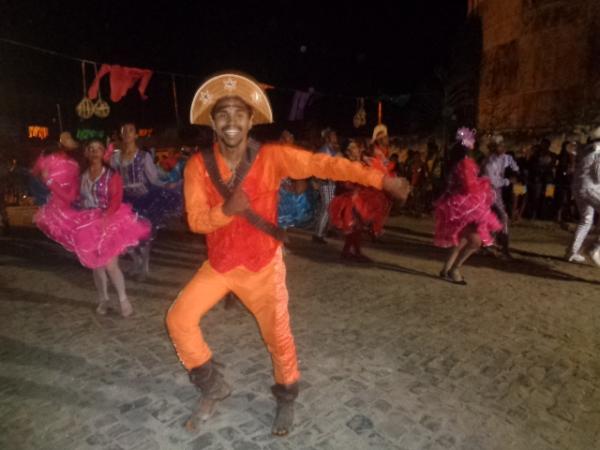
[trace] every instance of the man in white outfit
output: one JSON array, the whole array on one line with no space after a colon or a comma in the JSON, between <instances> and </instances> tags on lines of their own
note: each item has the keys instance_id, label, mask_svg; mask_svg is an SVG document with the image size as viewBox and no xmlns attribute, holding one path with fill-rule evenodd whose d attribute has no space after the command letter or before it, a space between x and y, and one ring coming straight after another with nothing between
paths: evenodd
<instances>
[{"instance_id":1,"label":"man in white outfit","mask_svg":"<svg viewBox=\"0 0 600 450\"><path fill-rule=\"evenodd\" d=\"M591 132L589 142L577 156L577 163L574 175L572 189L580 215L580 219L570 248L567 252L567 261L581 263L587 259L581 253L581 249L586 238L593 225L595 211L600 213L600 125ZM600 268L600 237L590 252L590 258Z\"/></svg>"},{"instance_id":2,"label":"man in white outfit","mask_svg":"<svg viewBox=\"0 0 600 450\"><path fill-rule=\"evenodd\" d=\"M488 177L495 191L496 195L493 209L504 227L497 237L497 240L501 247L504 255L510 256L509 249L509 236L508 232L509 218L504 204L502 192L503 188L510 185L510 180L505 177L505 172L508 167L514 172L518 172L519 168L514 158L510 155L506 154L506 148L502 135L494 135L488 146L490 153L483 163L482 174Z\"/></svg>"}]
</instances>

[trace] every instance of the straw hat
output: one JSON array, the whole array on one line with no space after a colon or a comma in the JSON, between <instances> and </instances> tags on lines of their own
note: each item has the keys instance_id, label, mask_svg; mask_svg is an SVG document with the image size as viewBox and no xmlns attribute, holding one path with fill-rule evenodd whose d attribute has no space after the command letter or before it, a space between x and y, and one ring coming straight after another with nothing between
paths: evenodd
<instances>
[{"instance_id":1,"label":"straw hat","mask_svg":"<svg viewBox=\"0 0 600 450\"><path fill-rule=\"evenodd\" d=\"M79 147L79 143L73 138L70 132L66 131L60 133L59 138L59 142L61 146L68 150L73 150L78 148Z\"/></svg>"},{"instance_id":2,"label":"straw hat","mask_svg":"<svg viewBox=\"0 0 600 450\"><path fill-rule=\"evenodd\" d=\"M210 114L214 106L220 99L228 97L239 97L254 110L253 124L265 124L273 122L273 116L271 106L267 96L259 84L249 76L238 73L229 72L213 76L203 83L197 91L193 99L190 112L190 122L193 124L211 126L211 121Z\"/></svg>"},{"instance_id":3,"label":"straw hat","mask_svg":"<svg viewBox=\"0 0 600 450\"><path fill-rule=\"evenodd\" d=\"M375 142L377 138L385 136L388 136L388 130L386 125L382 124L377 124L379 125L376 125L373 131L372 138L372 142Z\"/></svg>"}]
</instances>

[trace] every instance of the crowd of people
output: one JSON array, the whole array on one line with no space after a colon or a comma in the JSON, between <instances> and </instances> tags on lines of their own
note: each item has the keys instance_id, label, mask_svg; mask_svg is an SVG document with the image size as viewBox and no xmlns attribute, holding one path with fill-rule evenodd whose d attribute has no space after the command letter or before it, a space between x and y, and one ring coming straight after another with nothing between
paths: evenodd
<instances>
[{"instance_id":1,"label":"crowd of people","mask_svg":"<svg viewBox=\"0 0 600 450\"><path fill-rule=\"evenodd\" d=\"M134 314L118 259L128 253L134 264L130 275L143 280L150 271L151 242L171 218L186 218L190 231L206 235L207 259L176 298L167 314L166 325L175 349L192 382L202 392L197 407L186 426L192 430L212 415L218 402L232 391L217 367L199 326L202 316L232 291L255 317L272 360L275 383L272 388L277 404L272 433L285 436L293 424L293 405L298 393L299 370L289 317L283 250L288 227L311 227L313 245L326 245L329 228L337 229L344 239L341 260L362 263L372 261L362 251L362 238L378 239L395 202L419 213L433 212L435 221L434 245L449 249L439 275L441 279L457 285L467 285L460 269L473 253L496 243L509 258L509 223L523 217L575 218L578 210L580 222L566 256L570 262L584 262L583 243L600 208L600 127L593 131L585 144L567 140L559 156L554 156L546 139L533 147L530 154L511 154L501 135L492 135L486 156L480 150L475 129L459 128L455 141L445 152L431 139L423 153L403 148L399 139L390 139L386 125L378 124L369 138L340 138L334 129L326 128L321 133L322 145L315 150L296 142L293 133L284 129L278 142L260 143L249 136L252 125L274 122L269 101L261 87L249 77L232 73L209 78L198 90L191 105L190 122L212 128L215 137L211 147L197 149L189 155L174 155L159 164L149 151L140 148L135 123L124 123L117 141L90 140L81 147L68 132L61 133L57 147L40 155L32 170L40 206L33 220L42 232L76 255L82 265L91 269L98 294L97 313L103 316L109 312L108 281L116 288L122 317ZM591 260L600 267L600 241L590 251ZM82 148L80 164L73 155Z\"/></svg>"}]
</instances>

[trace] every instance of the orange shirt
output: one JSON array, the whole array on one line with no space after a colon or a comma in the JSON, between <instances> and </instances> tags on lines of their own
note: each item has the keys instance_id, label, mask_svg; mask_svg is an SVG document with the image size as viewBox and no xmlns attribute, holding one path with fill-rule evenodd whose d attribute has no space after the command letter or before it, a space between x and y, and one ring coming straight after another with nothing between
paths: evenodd
<instances>
[{"instance_id":1,"label":"orange shirt","mask_svg":"<svg viewBox=\"0 0 600 450\"><path fill-rule=\"evenodd\" d=\"M184 175L184 189L186 210L190 229L194 232L207 234L208 257L211 264L217 271L224 273L241 265L252 271L258 271L271 261L280 243L276 239L257 229L240 216L226 216L222 211L223 199L211 181L207 171L201 154L195 154L187 163ZM318 178L353 182L381 189L384 175L380 172L343 158L330 157L321 153L313 153L288 145L273 143L262 146L242 185L252 208L257 214L273 224L277 223L278 190L282 178L303 179L313 176ZM231 173L216 144L213 148L219 170L224 181L231 177Z\"/></svg>"}]
</instances>

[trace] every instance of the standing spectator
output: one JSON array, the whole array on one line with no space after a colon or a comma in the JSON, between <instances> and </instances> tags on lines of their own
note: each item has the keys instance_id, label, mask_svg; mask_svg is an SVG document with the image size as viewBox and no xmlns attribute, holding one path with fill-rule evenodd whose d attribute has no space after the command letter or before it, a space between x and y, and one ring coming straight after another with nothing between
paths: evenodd
<instances>
[{"instance_id":1,"label":"standing spectator","mask_svg":"<svg viewBox=\"0 0 600 450\"><path fill-rule=\"evenodd\" d=\"M572 195L571 186L575 169L577 146L576 141L567 139L563 142L556 169L556 193L555 198L556 220L562 224L565 220L574 220L574 203Z\"/></svg>"},{"instance_id":2,"label":"standing spectator","mask_svg":"<svg viewBox=\"0 0 600 450\"><path fill-rule=\"evenodd\" d=\"M541 219L546 218L548 212L547 203L544 198L551 193L547 191L548 186L554 184L554 170L556 163L556 157L550 150L550 141L544 137L533 149L530 161L530 167L528 191L528 197L529 215L531 219Z\"/></svg>"},{"instance_id":3,"label":"standing spectator","mask_svg":"<svg viewBox=\"0 0 600 450\"><path fill-rule=\"evenodd\" d=\"M529 166L530 146L524 146L517 153L516 161L519 171L516 175L516 181L513 185L512 192L513 197L511 215L511 220L515 223L520 222L527 204L527 187L529 183Z\"/></svg>"},{"instance_id":4,"label":"standing spectator","mask_svg":"<svg viewBox=\"0 0 600 450\"><path fill-rule=\"evenodd\" d=\"M428 180L429 180L425 152L413 151L412 153L412 157L409 162L410 172L410 182L412 191L411 202L411 209L418 214L425 210L426 197Z\"/></svg>"},{"instance_id":5,"label":"standing spectator","mask_svg":"<svg viewBox=\"0 0 600 450\"><path fill-rule=\"evenodd\" d=\"M8 234L9 230L9 222L5 204L9 189L8 182L9 178L11 163L6 159L2 159L0 162L0 235Z\"/></svg>"},{"instance_id":6,"label":"standing spectator","mask_svg":"<svg viewBox=\"0 0 600 450\"><path fill-rule=\"evenodd\" d=\"M329 206L335 192L335 183L331 180L320 180L319 190L321 202L319 215L316 224L315 234L313 235L312 240L317 243L326 244L327 242L324 238L329 225ZM329 156L337 156L339 149L338 137L336 131L330 128L327 128L322 131L321 135L323 142L323 146L319 149L319 153L323 153Z\"/></svg>"},{"instance_id":7,"label":"standing spectator","mask_svg":"<svg viewBox=\"0 0 600 450\"><path fill-rule=\"evenodd\" d=\"M430 138L427 143L427 166L429 183L428 196L426 203L427 207L433 204L433 202L441 193L444 187L443 176L442 172L443 166L443 159L442 154L434 138Z\"/></svg>"}]
</instances>

